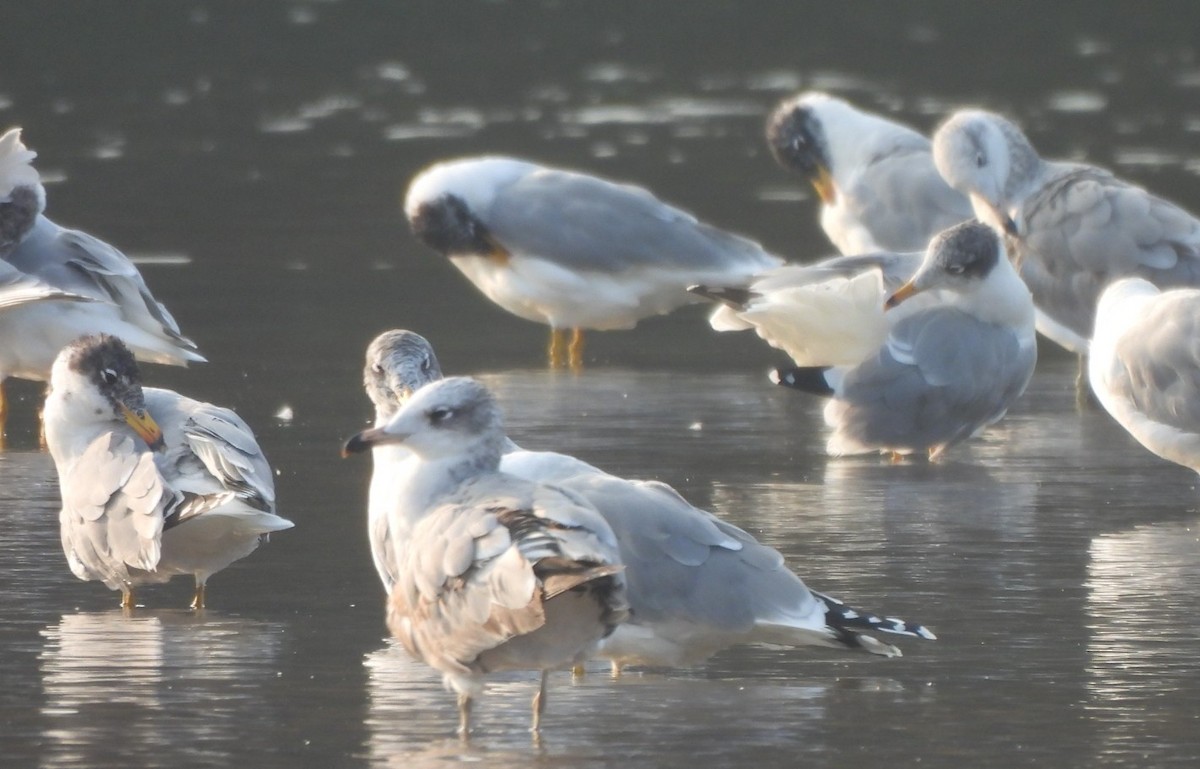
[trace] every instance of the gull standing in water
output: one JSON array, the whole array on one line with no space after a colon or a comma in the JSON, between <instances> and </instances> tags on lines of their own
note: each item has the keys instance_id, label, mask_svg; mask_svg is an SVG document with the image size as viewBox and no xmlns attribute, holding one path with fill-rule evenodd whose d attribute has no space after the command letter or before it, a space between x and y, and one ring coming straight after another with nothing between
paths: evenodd
<instances>
[{"instance_id":1,"label":"gull standing in water","mask_svg":"<svg viewBox=\"0 0 1200 769\"><path fill-rule=\"evenodd\" d=\"M514 315L551 326L550 365L582 365L583 329L629 329L643 318L668 312L692 301L685 288L694 283L736 284L783 262L756 243L706 225L689 214L659 200L645 189L506 157L482 156L438 163L419 173L409 185L404 208L413 231L423 242L444 255L491 300ZM565 331L573 331L569 346L565 340Z\"/></svg>"},{"instance_id":2,"label":"gull standing in water","mask_svg":"<svg viewBox=\"0 0 1200 769\"><path fill-rule=\"evenodd\" d=\"M391 443L405 445L414 455L404 467L393 525L394 582L388 601L388 626L410 654L442 672L446 686L457 693L461 735L469 733L472 702L482 693L485 674L505 670L533 669L541 671L541 684L533 702L532 730L537 734L545 704L548 671L581 663L627 614L623 570L613 532L589 504L566 491L507 475L498 468L506 442L500 410L490 392L475 380L459 377L434 382L417 391L386 425L357 434L346 443L345 454Z\"/></svg>"},{"instance_id":3,"label":"gull standing in water","mask_svg":"<svg viewBox=\"0 0 1200 769\"><path fill-rule=\"evenodd\" d=\"M692 505L666 484L630 480L610 475L575 457L552 452L526 451L507 441L499 470L535 482L553 484L590 502L613 529L624 565L631 616L600 644L596 656L610 661L616 675L624 665L678 666L699 663L717 651L741 642L857 649L885 656L900 656L900 650L865 633L878 632L929 639L935 636L922 626L853 609L837 600L810 590L785 564L781 553L756 541L750 534ZM389 421L415 390L442 377L434 351L424 338L410 331L394 330L379 335L368 347L364 378L366 390L376 409L376 425ZM385 588L394 583L396 547L387 542L389 521L400 516L401 493L395 479L409 476L411 458L400 452L381 453L385 447L375 446L369 510L371 542L376 564Z\"/></svg>"},{"instance_id":4,"label":"gull standing in water","mask_svg":"<svg viewBox=\"0 0 1200 769\"><path fill-rule=\"evenodd\" d=\"M821 323L839 323L854 338L848 348L868 355L861 359L818 360L813 353L832 357L837 345L804 346L799 367L776 370L771 376L776 383L828 397L824 420L834 429L826 448L832 456L878 452L900 455L926 451L935 460L947 449L1000 419L1029 383L1037 359L1031 296L1006 257L1001 239L983 224L968 221L935 236L914 276L885 300L886 318L878 319L879 311L865 306L887 276L868 272L854 278L865 282L865 289L833 303L850 309ZM773 331L769 323L783 329L796 316L812 323L792 302L808 302L811 290L780 298L765 290L729 311L736 318L757 328L771 343L789 350L791 336ZM880 269L902 273L908 259L898 254ZM914 300L921 301L914 311L897 312L897 306ZM871 262L869 258L846 257L853 266Z\"/></svg>"},{"instance_id":5,"label":"gull standing in water","mask_svg":"<svg viewBox=\"0 0 1200 769\"><path fill-rule=\"evenodd\" d=\"M0 434L6 412L3 383L8 376L46 382L58 351L83 334L106 333L120 337L141 361L177 365L204 361L193 342L183 336L167 309L154 299L136 267L119 250L83 232L62 228L43 215L46 203L45 190L31 161L37 156L21 142L19 127L0 135L0 258L10 267L50 287L90 301L32 303L8 313L0 323Z\"/></svg>"},{"instance_id":6,"label":"gull standing in water","mask_svg":"<svg viewBox=\"0 0 1200 769\"><path fill-rule=\"evenodd\" d=\"M820 92L806 92L782 102L767 121L767 142L779 164L806 176L821 200L821 226L837 249L844 254L861 254L877 251L916 252L924 248L934 234L973 217L970 202L941 178L933 161L930 140L911 128L858 109L842 99Z\"/></svg>"},{"instance_id":7,"label":"gull standing in water","mask_svg":"<svg viewBox=\"0 0 1200 769\"><path fill-rule=\"evenodd\" d=\"M99 580L122 593L122 608L133 608L135 586L164 582L181 573L195 576L194 608L204 608L207 577L253 552L269 533L293 527L291 522L276 515L272 473L250 429L234 412L162 389L143 388L133 355L120 339L108 335L86 336L63 348L54 362L45 410L46 439L58 473L63 504L60 519L63 548L72 572L82 580Z\"/></svg>"},{"instance_id":8,"label":"gull standing in water","mask_svg":"<svg viewBox=\"0 0 1200 769\"><path fill-rule=\"evenodd\" d=\"M1114 419L1147 449L1161 457L1200 472L1200 289L1178 289L1162 291L1142 278L1124 278L1109 285L1099 300L1089 356L1089 380L1097 398Z\"/></svg>"},{"instance_id":9,"label":"gull standing in water","mask_svg":"<svg viewBox=\"0 0 1200 769\"><path fill-rule=\"evenodd\" d=\"M1085 357L1101 291L1111 282L1122 277L1141 277L1162 288L1200 285L1200 221L1182 209L1096 166L1042 160L1018 126L998 115L980 110L963 110L952 115L934 134L934 157L940 173L954 188L969 196L978 218L1009 236L1009 248L1037 308L1037 331L1068 350Z\"/></svg>"}]
</instances>

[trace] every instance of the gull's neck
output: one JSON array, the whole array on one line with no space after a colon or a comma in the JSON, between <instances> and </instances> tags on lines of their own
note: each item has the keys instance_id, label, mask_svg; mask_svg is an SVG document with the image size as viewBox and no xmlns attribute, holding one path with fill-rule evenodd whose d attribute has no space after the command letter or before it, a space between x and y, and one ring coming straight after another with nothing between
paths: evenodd
<instances>
[{"instance_id":1,"label":"gull's neck","mask_svg":"<svg viewBox=\"0 0 1200 769\"><path fill-rule=\"evenodd\" d=\"M397 485L399 498L397 508L402 529L398 533L402 538L438 503L449 500L466 482L498 471L504 435L493 440L489 439L482 444L476 444L471 451L444 458L428 459L411 452L409 457L400 469Z\"/></svg>"},{"instance_id":2,"label":"gull's neck","mask_svg":"<svg viewBox=\"0 0 1200 769\"><path fill-rule=\"evenodd\" d=\"M955 294L948 298L949 303L985 322L1008 326L1023 332L1027 331L1030 338L1034 336L1034 305L1030 292L1009 261L1003 257L974 292L967 294Z\"/></svg>"}]
</instances>

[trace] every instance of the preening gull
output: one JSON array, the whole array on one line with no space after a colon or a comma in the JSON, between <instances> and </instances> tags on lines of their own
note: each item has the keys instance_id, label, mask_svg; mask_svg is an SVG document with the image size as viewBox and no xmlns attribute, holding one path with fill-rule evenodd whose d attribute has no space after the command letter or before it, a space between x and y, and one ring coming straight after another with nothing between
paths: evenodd
<instances>
[{"instance_id":1,"label":"preening gull","mask_svg":"<svg viewBox=\"0 0 1200 769\"><path fill-rule=\"evenodd\" d=\"M62 228L43 215L46 203L45 191L32 161L37 155L22 144L19 127L0 135L0 259L16 270L46 286L87 301L45 301L29 303L0 317L0 433L5 415L3 381L9 377L47 381L58 351L81 335L104 332L122 338L139 360L175 365L204 361L193 342L183 336L167 309L154 299L136 267L119 250L83 232Z\"/></svg>"},{"instance_id":2,"label":"preening gull","mask_svg":"<svg viewBox=\"0 0 1200 769\"><path fill-rule=\"evenodd\" d=\"M728 311L732 318L754 327L774 345L798 352L798 367L776 370L771 377L779 384L829 397L824 419L834 429L826 448L833 455L879 452L902 454L927 451L932 459L1001 418L1027 385L1037 360L1031 296L1006 258L1001 239L984 225L967 221L935 236L913 277L885 300L886 314L871 305L885 287L910 266L912 257L901 255L846 257L815 268L815 275L834 274L825 304L814 313L810 302L825 288L786 281L779 293L761 286ZM856 361L821 338L806 345L803 331L832 325L850 337L845 349L863 357ZM914 312L898 305L918 301ZM837 275L848 264L849 278ZM800 330L786 328L798 319Z\"/></svg>"},{"instance_id":3,"label":"preening gull","mask_svg":"<svg viewBox=\"0 0 1200 769\"><path fill-rule=\"evenodd\" d=\"M133 355L120 339L108 335L86 336L65 347L55 359L44 413L47 443L58 473L63 506L60 515L63 548L72 572L82 580L97 580L122 593L122 607L133 608L135 586L164 582L178 574L193 574L196 586L192 608L204 608L207 577L254 551L270 532L291 528L292 523L276 515L272 473L250 429L233 411L187 398L169 390L143 388Z\"/></svg>"},{"instance_id":4,"label":"preening gull","mask_svg":"<svg viewBox=\"0 0 1200 769\"><path fill-rule=\"evenodd\" d=\"M685 288L694 283L736 284L783 262L756 243L701 223L694 216L664 203L645 189L506 157L484 156L440 162L415 176L406 194L405 213L416 236L446 257L488 298L514 315L551 326L550 364L582 364L582 330L631 329L642 318L669 312L693 300ZM570 345L565 342L566 330L572 330Z\"/></svg>"},{"instance_id":5,"label":"preening gull","mask_svg":"<svg viewBox=\"0 0 1200 769\"><path fill-rule=\"evenodd\" d=\"M767 143L780 164L807 177L822 202L820 222L829 239L842 254L862 254L875 251L918 251L924 249L931 237L944 229L973 217L970 202L941 179L933 161L930 140L911 128L857 108L842 99L820 92L805 92L782 102L767 121Z\"/></svg>"},{"instance_id":6,"label":"preening gull","mask_svg":"<svg viewBox=\"0 0 1200 769\"><path fill-rule=\"evenodd\" d=\"M954 187L970 197L977 217L1009 236L1009 250L1037 306L1037 330L1064 348L1081 355L1086 355L1099 295L1112 280L1137 275L1162 288L1200 285L1200 221L1179 207L1096 166L1042 160L1018 126L998 115L980 110L963 110L952 115L934 135L934 157L940 173Z\"/></svg>"},{"instance_id":7,"label":"preening gull","mask_svg":"<svg viewBox=\"0 0 1200 769\"><path fill-rule=\"evenodd\" d=\"M390 443L405 445L414 455L404 466L391 532L395 562L388 604L388 626L410 654L442 672L446 686L458 694L461 734L469 733L471 702L481 694L486 673L514 669L541 670L541 684L533 702L533 732L539 731L548 671L581 663L627 614L623 568L612 530L589 503L560 489L507 475L498 468L506 441L500 411L490 392L475 380L459 377L432 382L416 392L385 426L361 432L345 444L347 454Z\"/></svg>"},{"instance_id":8,"label":"preening gull","mask_svg":"<svg viewBox=\"0 0 1200 769\"><path fill-rule=\"evenodd\" d=\"M1100 297L1088 363L1089 380L1099 402L1144 447L1161 457L1200 472L1200 289L1161 290L1142 278L1125 278L1112 283Z\"/></svg>"},{"instance_id":9,"label":"preening gull","mask_svg":"<svg viewBox=\"0 0 1200 769\"><path fill-rule=\"evenodd\" d=\"M780 553L756 541L750 534L692 505L666 484L628 480L610 475L575 457L551 452L523 450L508 442L499 469L534 482L554 484L589 501L612 527L625 567L631 616L601 643L596 655L611 662L615 674L624 665L678 666L700 662L718 650L739 643L760 642L792 646L818 646L859 649L887 656L899 655L899 649L863 633L881 632L933 639L933 633L918 625L853 609L834 599L812 591L786 566ZM364 375L366 390L376 408L376 424L387 422L415 390L442 377L432 346L422 337L410 331L394 330L380 335L369 344ZM385 588L394 581L395 548L387 541L388 521L399 514L396 478L406 477L405 463L413 461L402 452L381 453L388 447L376 446L369 509L372 550Z\"/></svg>"}]
</instances>

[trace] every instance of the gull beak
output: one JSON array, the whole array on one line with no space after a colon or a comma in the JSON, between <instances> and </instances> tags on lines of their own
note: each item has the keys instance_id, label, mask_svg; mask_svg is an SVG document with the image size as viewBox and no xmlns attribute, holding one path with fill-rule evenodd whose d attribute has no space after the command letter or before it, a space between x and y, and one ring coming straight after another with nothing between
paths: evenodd
<instances>
[{"instance_id":1,"label":"gull beak","mask_svg":"<svg viewBox=\"0 0 1200 769\"><path fill-rule=\"evenodd\" d=\"M341 451L342 458L346 458L353 454L359 454L379 445L402 443L410 436L406 434L387 433L384 428L373 428L361 432L351 437L344 445Z\"/></svg>"},{"instance_id":2,"label":"gull beak","mask_svg":"<svg viewBox=\"0 0 1200 769\"><path fill-rule=\"evenodd\" d=\"M886 299L884 306L885 311L894 308L922 290L917 288L914 281L910 280L890 296Z\"/></svg>"},{"instance_id":3,"label":"gull beak","mask_svg":"<svg viewBox=\"0 0 1200 769\"><path fill-rule=\"evenodd\" d=\"M491 235L488 234L484 237L491 250L484 255L500 266L506 266L510 261L512 257L510 252Z\"/></svg>"},{"instance_id":4,"label":"gull beak","mask_svg":"<svg viewBox=\"0 0 1200 769\"><path fill-rule=\"evenodd\" d=\"M144 441L151 450L157 451L163 448L164 442L162 430L148 412L144 409L133 410L124 404L120 404L120 410L125 421Z\"/></svg>"},{"instance_id":5,"label":"gull beak","mask_svg":"<svg viewBox=\"0 0 1200 769\"><path fill-rule=\"evenodd\" d=\"M976 194L971 194L970 198L974 209L978 212L982 211L986 214L982 218L985 223L1011 237L1019 237L1019 231L1015 221L1012 216L1004 212L988 199Z\"/></svg>"},{"instance_id":6,"label":"gull beak","mask_svg":"<svg viewBox=\"0 0 1200 769\"><path fill-rule=\"evenodd\" d=\"M829 171L824 165L818 164L816 168L816 176L812 178L811 182L819 197L825 205L835 205L837 198L837 192L835 183Z\"/></svg>"}]
</instances>

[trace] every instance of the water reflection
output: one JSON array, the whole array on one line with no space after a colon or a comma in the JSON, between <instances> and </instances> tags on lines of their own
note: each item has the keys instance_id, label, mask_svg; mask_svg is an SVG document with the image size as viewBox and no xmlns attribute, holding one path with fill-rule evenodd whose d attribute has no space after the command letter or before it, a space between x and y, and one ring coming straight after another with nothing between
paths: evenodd
<instances>
[{"instance_id":1,"label":"water reflection","mask_svg":"<svg viewBox=\"0 0 1200 769\"><path fill-rule=\"evenodd\" d=\"M180 743L203 764L230 762L248 746L240 727L247 722L266 733L278 727L270 683L275 679L283 639L281 625L189 611L124 612L70 613L40 632L46 643L39 657L43 698L43 766L158 765L168 754L181 758Z\"/></svg>"},{"instance_id":2,"label":"water reflection","mask_svg":"<svg viewBox=\"0 0 1200 769\"><path fill-rule=\"evenodd\" d=\"M1180 650L1200 646L1200 626L1193 619L1200 615L1200 603L1195 588L1200 581L1200 518L1191 517L1183 521L1145 525L1097 537L1091 543L1087 582L1087 615L1091 637L1088 643L1088 712L1103 726L1096 750L1096 761L1125 757L1151 762L1173 745L1186 744L1200 750L1200 737L1195 728L1194 689L1200 674L1200 663L1194 655L1180 655Z\"/></svg>"}]
</instances>

